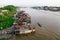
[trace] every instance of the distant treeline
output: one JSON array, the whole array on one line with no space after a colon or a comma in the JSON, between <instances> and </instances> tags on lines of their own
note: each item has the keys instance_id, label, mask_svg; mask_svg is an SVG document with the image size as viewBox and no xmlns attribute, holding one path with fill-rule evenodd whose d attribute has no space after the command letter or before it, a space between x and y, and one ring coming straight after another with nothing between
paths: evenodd
<instances>
[{"instance_id":1,"label":"distant treeline","mask_svg":"<svg viewBox=\"0 0 60 40\"><path fill-rule=\"evenodd\" d=\"M60 11L60 7L54 7L42 6L43 7L35 6L37 7L31 7L31 8L35 9L39 9L42 10L40 9L45 10L56 11Z\"/></svg>"}]
</instances>

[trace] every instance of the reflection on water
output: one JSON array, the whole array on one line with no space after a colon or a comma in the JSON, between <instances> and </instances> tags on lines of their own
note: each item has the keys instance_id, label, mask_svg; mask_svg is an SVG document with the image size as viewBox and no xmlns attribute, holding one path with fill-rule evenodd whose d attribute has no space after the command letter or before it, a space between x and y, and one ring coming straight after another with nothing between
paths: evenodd
<instances>
[{"instance_id":1,"label":"reflection on water","mask_svg":"<svg viewBox=\"0 0 60 40\"><path fill-rule=\"evenodd\" d=\"M31 19L32 23L31 25L34 25L36 28L36 32L31 34L22 35L18 35L16 36L16 40L60 40L59 36L60 38L60 13L59 15L60 12L54 12L41 10L36 10L29 8L23 8L23 10L24 10L31 15L31 17L32 21ZM37 24L38 21L42 26L43 27L39 27Z\"/></svg>"}]
</instances>

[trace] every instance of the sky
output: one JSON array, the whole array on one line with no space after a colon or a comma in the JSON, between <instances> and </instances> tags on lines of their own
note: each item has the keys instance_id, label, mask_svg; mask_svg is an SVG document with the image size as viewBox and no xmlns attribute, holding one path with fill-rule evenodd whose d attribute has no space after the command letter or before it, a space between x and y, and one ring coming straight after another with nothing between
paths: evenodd
<instances>
[{"instance_id":1,"label":"sky","mask_svg":"<svg viewBox=\"0 0 60 40\"><path fill-rule=\"evenodd\" d=\"M29 6L27 7L32 6L60 6L60 0L0 0L0 6L10 5L21 6Z\"/></svg>"}]
</instances>

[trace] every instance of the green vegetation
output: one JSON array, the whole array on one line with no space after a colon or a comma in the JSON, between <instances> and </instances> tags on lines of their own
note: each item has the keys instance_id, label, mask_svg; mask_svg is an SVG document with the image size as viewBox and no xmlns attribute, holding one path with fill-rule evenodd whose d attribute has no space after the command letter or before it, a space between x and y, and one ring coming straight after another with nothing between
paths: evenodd
<instances>
[{"instance_id":1,"label":"green vegetation","mask_svg":"<svg viewBox=\"0 0 60 40\"><path fill-rule=\"evenodd\" d=\"M1 38L0 40L7 40L7 38Z\"/></svg>"},{"instance_id":2,"label":"green vegetation","mask_svg":"<svg viewBox=\"0 0 60 40\"><path fill-rule=\"evenodd\" d=\"M12 12L15 12L16 11L16 7L12 5L7 5L9 6L5 6L2 8L0 8L0 10L8 10Z\"/></svg>"},{"instance_id":3,"label":"green vegetation","mask_svg":"<svg viewBox=\"0 0 60 40\"><path fill-rule=\"evenodd\" d=\"M10 12L15 12L16 11L16 7L12 5L7 5L9 6L5 6L4 9L7 10L12 11Z\"/></svg>"},{"instance_id":4,"label":"green vegetation","mask_svg":"<svg viewBox=\"0 0 60 40\"><path fill-rule=\"evenodd\" d=\"M13 17L15 12L16 12L16 7L12 5L7 5L9 6L6 6L2 8L0 8L0 30L5 29L12 26L13 25L14 19ZM2 10L7 10L9 11L2 12ZM2 15L1 16L1 14L2 14Z\"/></svg>"},{"instance_id":5,"label":"green vegetation","mask_svg":"<svg viewBox=\"0 0 60 40\"><path fill-rule=\"evenodd\" d=\"M2 15L4 16L0 15L0 20L1 18L0 23L0 30L2 26L2 29L4 29L8 27L11 27L14 21L14 19L12 17L10 18L4 15Z\"/></svg>"}]
</instances>

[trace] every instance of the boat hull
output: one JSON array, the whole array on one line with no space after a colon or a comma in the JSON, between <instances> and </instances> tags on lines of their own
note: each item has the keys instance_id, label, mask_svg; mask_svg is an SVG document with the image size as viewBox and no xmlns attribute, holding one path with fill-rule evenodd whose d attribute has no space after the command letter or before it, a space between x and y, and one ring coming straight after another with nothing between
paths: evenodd
<instances>
[{"instance_id":1,"label":"boat hull","mask_svg":"<svg viewBox=\"0 0 60 40\"><path fill-rule=\"evenodd\" d=\"M31 30L19 31L20 32L15 34L26 34L30 33L35 32L35 29Z\"/></svg>"}]
</instances>

